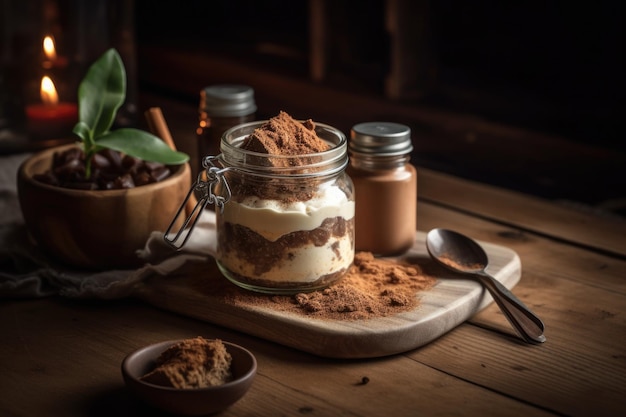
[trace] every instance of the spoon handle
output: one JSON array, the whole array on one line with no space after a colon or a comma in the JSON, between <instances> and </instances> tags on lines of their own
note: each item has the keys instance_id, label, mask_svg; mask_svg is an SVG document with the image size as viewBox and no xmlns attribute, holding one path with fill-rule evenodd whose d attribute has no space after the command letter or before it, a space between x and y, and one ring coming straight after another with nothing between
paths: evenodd
<instances>
[{"instance_id":1,"label":"spoon handle","mask_svg":"<svg viewBox=\"0 0 626 417\"><path fill-rule=\"evenodd\" d=\"M544 329L544 325L540 318L528 309L516 296L497 280L485 272L479 272L477 275L488 290L508 320L527 343L543 343L546 339L543 333Z\"/></svg>"}]
</instances>

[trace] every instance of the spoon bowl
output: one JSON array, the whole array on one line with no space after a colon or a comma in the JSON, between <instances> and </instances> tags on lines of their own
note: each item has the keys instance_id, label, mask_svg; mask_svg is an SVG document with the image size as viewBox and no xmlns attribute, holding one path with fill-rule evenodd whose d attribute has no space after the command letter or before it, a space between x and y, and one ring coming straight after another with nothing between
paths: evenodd
<instances>
[{"instance_id":1,"label":"spoon bowl","mask_svg":"<svg viewBox=\"0 0 626 417\"><path fill-rule=\"evenodd\" d=\"M475 241L457 232L444 229L434 229L427 235L427 248L431 256L436 260L443 264L448 268L461 273L478 273L485 270L488 264L488 256L482 247Z\"/></svg>"},{"instance_id":2,"label":"spoon bowl","mask_svg":"<svg viewBox=\"0 0 626 417\"><path fill-rule=\"evenodd\" d=\"M488 256L482 247L472 239L455 231L444 229L433 229L427 234L426 243L428 252L433 259L445 267L458 273L469 275L481 282L487 289L508 320L526 342L531 343L543 343L546 339L543 334L544 328L543 322L502 284L485 271L488 265Z\"/></svg>"}]
</instances>

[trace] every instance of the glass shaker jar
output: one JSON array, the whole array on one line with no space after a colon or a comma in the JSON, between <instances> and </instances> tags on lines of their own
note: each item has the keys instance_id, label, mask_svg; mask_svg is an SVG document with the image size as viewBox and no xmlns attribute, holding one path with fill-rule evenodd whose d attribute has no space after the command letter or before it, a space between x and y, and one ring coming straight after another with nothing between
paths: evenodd
<instances>
[{"instance_id":1,"label":"glass shaker jar","mask_svg":"<svg viewBox=\"0 0 626 417\"><path fill-rule=\"evenodd\" d=\"M401 124L385 122L365 122L352 127L349 149L351 162L347 170L354 183L356 204L355 226L356 232L356 250L371 252L376 255L395 255L405 252L413 246L416 232L417 172L415 167L409 163L412 147L410 127Z\"/></svg>"},{"instance_id":2,"label":"glass shaker jar","mask_svg":"<svg viewBox=\"0 0 626 417\"><path fill-rule=\"evenodd\" d=\"M346 136L336 128L319 123L315 123L315 134L331 146L325 151L303 155L277 155L255 152L241 147L244 139L268 121L257 121L236 126L225 132L221 141L221 152L217 157L209 156L202 161L206 171L207 182L200 185L205 195L197 202L204 207L208 201L216 204L217 244L216 262L223 275L240 287L254 291L272 294L293 294L321 289L341 279L351 266L354 256L354 225L355 205L352 181L345 171L349 161Z\"/></svg>"}]
</instances>

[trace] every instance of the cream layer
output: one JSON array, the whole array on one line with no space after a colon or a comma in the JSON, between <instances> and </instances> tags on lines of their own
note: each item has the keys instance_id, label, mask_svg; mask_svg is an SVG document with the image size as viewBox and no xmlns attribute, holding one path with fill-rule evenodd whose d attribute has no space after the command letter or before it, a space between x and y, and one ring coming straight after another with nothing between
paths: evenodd
<instances>
[{"instance_id":1,"label":"cream layer","mask_svg":"<svg viewBox=\"0 0 626 417\"><path fill-rule=\"evenodd\" d=\"M231 201L226 204L222 215L224 221L247 227L272 242L277 240L282 236L297 231L309 231L317 228L328 218L343 217L346 221L354 218L355 208L354 201L349 201L345 193L338 186L331 186L316 192L316 197L310 200L302 202L285 203L275 200L264 200L257 197L249 197L240 202Z\"/></svg>"}]
</instances>

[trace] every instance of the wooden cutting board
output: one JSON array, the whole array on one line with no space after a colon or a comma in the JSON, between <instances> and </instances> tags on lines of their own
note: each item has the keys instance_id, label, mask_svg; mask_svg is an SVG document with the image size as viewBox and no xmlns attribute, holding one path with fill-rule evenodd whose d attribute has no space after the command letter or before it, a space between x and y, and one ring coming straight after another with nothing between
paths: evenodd
<instances>
[{"instance_id":1,"label":"wooden cutting board","mask_svg":"<svg viewBox=\"0 0 626 417\"><path fill-rule=\"evenodd\" d=\"M418 293L419 304L415 309L388 317L354 321L319 319L308 317L303 314L283 312L266 307L230 303L223 298L213 296L212 289L226 282L213 262L206 262L189 265L174 276L149 280L135 292L138 297L158 307L226 327L324 357L341 358L365 358L386 356L411 350L431 342L460 324L491 303L493 299L481 285L469 279L459 279L457 275L437 265L429 258L425 245L426 233L418 231L413 248L404 256L436 273L437 282L432 289ZM521 278L521 263L518 255L512 249L485 242L479 242L487 252L490 262L488 271L506 287L511 290Z\"/></svg>"}]
</instances>

